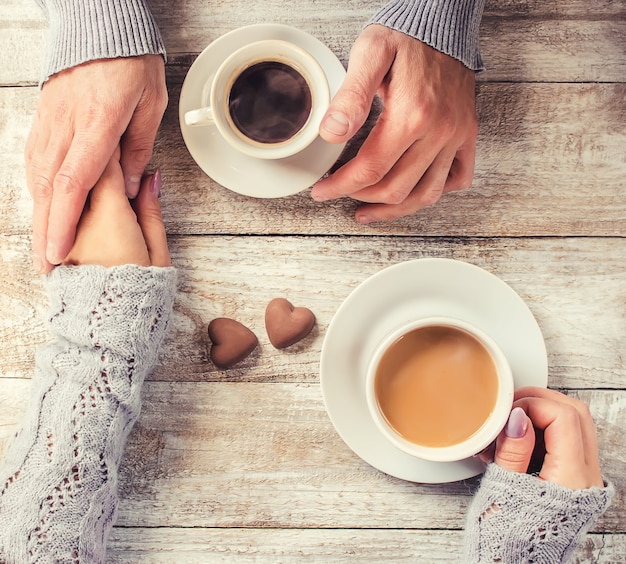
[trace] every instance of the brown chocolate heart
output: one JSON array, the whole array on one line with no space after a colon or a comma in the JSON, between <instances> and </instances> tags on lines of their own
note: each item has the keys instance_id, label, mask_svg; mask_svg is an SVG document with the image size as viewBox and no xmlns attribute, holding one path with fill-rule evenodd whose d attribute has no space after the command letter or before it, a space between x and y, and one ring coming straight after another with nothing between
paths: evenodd
<instances>
[{"instance_id":1,"label":"brown chocolate heart","mask_svg":"<svg viewBox=\"0 0 626 564\"><path fill-rule=\"evenodd\" d=\"M275 298L268 304L265 314L265 323L268 336L272 345L278 349L285 348L299 341L308 335L315 325L315 316L310 310L304 307L295 307L287 300L283 298Z\"/></svg>"},{"instance_id":2,"label":"brown chocolate heart","mask_svg":"<svg viewBox=\"0 0 626 564\"><path fill-rule=\"evenodd\" d=\"M257 346L258 340L255 334L249 329L238 321L228 318L222 318L213 319L208 326L208 335L212 342L210 353L210 357L212 361L218 368L225 369L229 368L246 358Z\"/></svg>"}]
</instances>

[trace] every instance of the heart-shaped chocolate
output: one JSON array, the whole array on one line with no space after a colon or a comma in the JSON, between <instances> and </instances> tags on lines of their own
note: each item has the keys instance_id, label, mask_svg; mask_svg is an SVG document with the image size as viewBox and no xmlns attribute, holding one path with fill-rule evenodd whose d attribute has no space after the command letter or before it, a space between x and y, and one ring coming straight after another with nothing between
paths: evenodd
<instances>
[{"instance_id":1,"label":"heart-shaped chocolate","mask_svg":"<svg viewBox=\"0 0 626 564\"><path fill-rule=\"evenodd\" d=\"M258 340L255 334L244 325L237 321L229 318L222 317L213 319L208 326L208 334L212 344L210 352L210 357L212 361L218 368L225 369L229 368L241 361L251 354L258 344Z\"/></svg>"},{"instance_id":2,"label":"heart-shaped chocolate","mask_svg":"<svg viewBox=\"0 0 626 564\"><path fill-rule=\"evenodd\" d=\"M304 307L295 307L287 300L283 298L275 298L268 304L265 314L265 323L268 336L272 345L278 349L285 348L299 341L308 335L315 325L315 316L310 310Z\"/></svg>"}]
</instances>

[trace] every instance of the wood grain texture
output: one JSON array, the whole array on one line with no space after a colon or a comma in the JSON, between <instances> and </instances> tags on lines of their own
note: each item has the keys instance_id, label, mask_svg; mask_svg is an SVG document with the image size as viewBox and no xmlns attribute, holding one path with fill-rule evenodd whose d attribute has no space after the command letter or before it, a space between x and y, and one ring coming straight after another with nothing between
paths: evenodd
<instances>
[{"instance_id":1,"label":"wood grain texture","mask_svg":"<svg viewBox=\"0 0 626 564\"><path fill-rule=\"evenodd\" d=\"M144 385L142 413L129 439L120 473L119 489L121 500L117 525L123 527L192 527L305 529L312 528L351 529L463 529L466 508L479 479L436 485L411 483L388 476L363 462L343 443L327 417L319 384L210 382L148 382ZM625 456L622 435L626 419L626 391L591 390L570 392L589 405L598 429L603 473L616 484L617 498L595 528L603 532L625 532L626 524L623 506ZM8 380L2 384L13 397L23 396L28 381ZM0 428L13 427L17 419L0 413Z\"/></svg>"},{"instance_id":2,"label":"wood grain texture","mask_svg":"<svg viewBox=\"0 0 626 564\"><path fill-rule=\"evenodd\" d=\"M168 232L172 234L328 234L466 236L620 236L626 233L626 203L623 180L626 173L626 103L626 84L527 84L485 83L478 86L478 108L480 129L474 184L469 190L444 196L438 204L405 219L366 226L358 225L352 217L357 204L348 199L324 203L315 203L306 191L292 197L268 200L244 197L223 188L204 174L189 155L182 139L178 122L178 86L174 77L170 85L170 104L156 142L152 165L161 169L165 183L162 200ZM0 223L3 233L28 233L30 228L31 201L26 188L23 160L23 149L36 105L37 91L33 88L0 88L0 141L4 155L0 168L2 204L0 208Z\"/></svg>"},{"instance_id":3,"label":"wood grain texture","mask_svg":"<svg viewBox=\"0 0 626 564\"><path fill-rule=\"evenodd\" d=\"M121 511L109 542L108 563L389 562L462 562L462 532L466 508L480 479L441 485L414 484L386 476L357 457L341 440L326 414L319 382L319 358L326 330L340 304L359 283L383 268L402 261L434 256L469 261L501 277L527 302L546 339L551 385L589 404L597 426L604 474L616 485L617 498L578 551L573 562L626 563L626 460L623 431L626 426L626 191L626 4L620 0L487 0L481 28L481 50L487 70L477 76L477 108L480 126L474 185L467 191L445 196L437 205L403 220L364 227L353 222L355 203L349 200L318 204L305 192L279 201L244 198L221 187L199 170L184 146L178 123L178 99L185 74L201 50L220 35L242 25L275 21L295 26L319 38L347 65L350 49L364 24L385 0L248 1L148 0L168 48L167 76L170 98L150 166L160 168L165 182L161 199L180 286L171 329L157 366L144 386L142 415L130 437L120 474ZM42 281L32 275L30 245L31 202L26 186L22 155L39 95L38 85L48 26L35 1L0 0L0 287L0 457L27 407L35 348L50 339L44 324L48 304ZM256 332L261 344L249 358L231 370L218 370L209 360L208 322L222 314L240 320ZM277 296L312 309L318 321L311 335L293 347L280 351L270 345L262 322L266 304ZM376 117L376 112L339 162L354 154Z\"/></svg>"},{"instance_id":4,"label":"wood grain texture","mask_svg":"<svg viewBox=\"0 0 626 564\"><path fill-rule=\"evenodd\" d=\"M164 347L162 364L151 377L159 381L188 381L317 382L320 350L327 326L341 303L357 285L383 268L403 261L434 256L461 260L478 265L503 279L523 298L538 321L546 341L550 370L550 385L561 388L623 388L626 376L622 353L626 348L626 286L626 239L617 238L526 239L307 237L172 237L173 262L180 270L180 288L171 334ZM0 254L5 262L0 281L9 291L2 295L3 315L0 319L0 335L5 346L1 349L0 375L15 377L31 373L33 357L32 347L47 340L42 324L47 305L40 281L32 278L27 237L0 238ZM258 349L242 363L227 371L217 370L208 359L209 345L207 326L212 319L223 316L238 320L255 332L260 341ZM271 347L262 321L266 305L275 297L285 297L295 304L310 308L317 318L317 325L305 340L281 352Z\"/></svg>"},{"instance_id":5,"label":"wood grain texture","mask_svg":"<svg viewBox=\"0 0 626 564\"><path fill-rule=\"evenodd\" d=\"M481 49L488 70L479 80L570 82L622 82L626 73L626 16L623 2L606 0L590 3L575 0L504 2L493 0L487 3L481 28ZM259 23L283 23L297 27L317 37L331 48L343 62L347 63L351 46L365 24L385 2L376 0L347 1L321 0L314 2L286 2L282 0L269 0L247 3L214 1L181 0L174 11L169 0L150 0L149 4L162 33L170 58L174 61L184 54L197 54L211 41L236 27ZM11 0L0 0L0 53L7 53L0 68L0 85L38 84L47 36L47 22L34 1L16 4Z\"/></svg>"},{"instance_id":6,"label":"wood grain texture","mask_svg":"<svg viewBox=\"0 0 626 564\"><path fill-rule=\"evenodd\" d=\"M463 562L461 531L384 530L374 529L309 529L305 530L245 529L241 530L196 528L190 529L137 529L115 528L110 539L108 561L112 564L134 564L138 562L192 564L209 562L213 564L272 562L295 564L306 562L338 563L343 562L384 562L390 564L415 560L425 564L443 562ZM626 542L621 535L588 534L584 543L571 560L571 564L618 564L626 561Z\"/></svg>"}]
</instances>

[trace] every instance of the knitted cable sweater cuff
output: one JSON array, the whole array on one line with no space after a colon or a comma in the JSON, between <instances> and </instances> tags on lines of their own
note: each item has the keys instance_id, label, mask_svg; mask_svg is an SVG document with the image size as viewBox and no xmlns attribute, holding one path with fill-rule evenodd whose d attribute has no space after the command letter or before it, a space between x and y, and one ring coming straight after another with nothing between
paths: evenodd
<instances>
[{"instance_id":1,"label":"knitted cable sweater cuff","mask_svg":"<svg viewBox=\"0 0 626 564\"><path fill-rule=\"evenodd\" d=\"M106 540L117 513L117 472L126 439L140 412L142 382L157 359L159 346L167 329L176 287L176 269L127 265L111 268L96 266L58 267L45 279L51 305L49 324L56 338L38 351L30 404L18 432L8 446L0 473L0 562L104 562Z\"/></svg>"},{"instance_id":2,"label":"knitted cable sweater cuff","mask_svg":"<svg viewBox=\"0 0 626 564\"><path fill-rule=\"evenodd\" d=\"M159 54L165 57L166 52L159 30L149 9L143 0L39 0L48 18L50 27L46 56L42 73L42 83L55 73L91 60L135 56L150 54Z\"/></svg>"},{"instance_id":3,"label":"knitted cable sweater cuff","mask_svg":"<svg viewBox=\"0 0 626 564\"><path fill-rule=\"evenodd\" d=\"M157 349L166 332L174 299L176 283L176 272L175 268L143 267L128 265L109 268L83 265L58 267L45 279L50 301L49 326L52 333L75 345L92 350L105 350L122 358L141 363Z\"/></svg>"},{"instance_id":4,"label":"knitted cable sweater cuff","mask_svg":"<svg viewBox=\"0 0 626 564\"><path fill-rule=\"evenodd\" d=\"M484 0L392 0L374 15L368 24L381 24L406 34L460 61L469 68L476 71L484 70L479 48L479 29L484 6Z\"/></svg>"},{"instance_id":5,"label":"knitted cable sweater cuff","mask_svg":"<svg viewBox=\"0 0 626 564\"><path fill-rule=\"evenodd\" d=\"M596 487L580 490L572 490L527 474L510 472L495 464L490 464L468 511L464 553L468 562L566 562L585 535L610 504L614 494L614 487L608 483L604 488Z\"/></svg>"}]
</instances>

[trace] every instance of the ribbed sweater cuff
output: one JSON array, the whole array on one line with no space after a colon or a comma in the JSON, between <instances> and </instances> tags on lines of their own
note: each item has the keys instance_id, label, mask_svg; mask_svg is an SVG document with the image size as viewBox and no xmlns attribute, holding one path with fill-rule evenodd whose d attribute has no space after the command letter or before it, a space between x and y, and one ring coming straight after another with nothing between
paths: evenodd
<instances>
[{"instance_id":1,"label":"ribbed sweater cuff","mask_svg":"<svg viewBox=\"0 0 626 564\"><path fill-rule=\"evenodd\" d=\"M369 24L381 24L411 36L442 52L447 54L460 61L469 68L476 71L484 70L479 48L479 29L484 6L484 0L392 0L372 17Z\"/></svg>"},{"instance_id":2,"label":"ribbed sweater cuff","mask_svg":"<svg viewBox=\"0 0 626 564\"><path fill-rule=\"evenodd\" d=\"M47 51L42 74L42 83L55 73L91 60L135 56L150 54L159 54L165 57L166 52L159 30L149 9L143 0L47 0L42 2L50 27Z\"/></svg>"}]
</instances>

